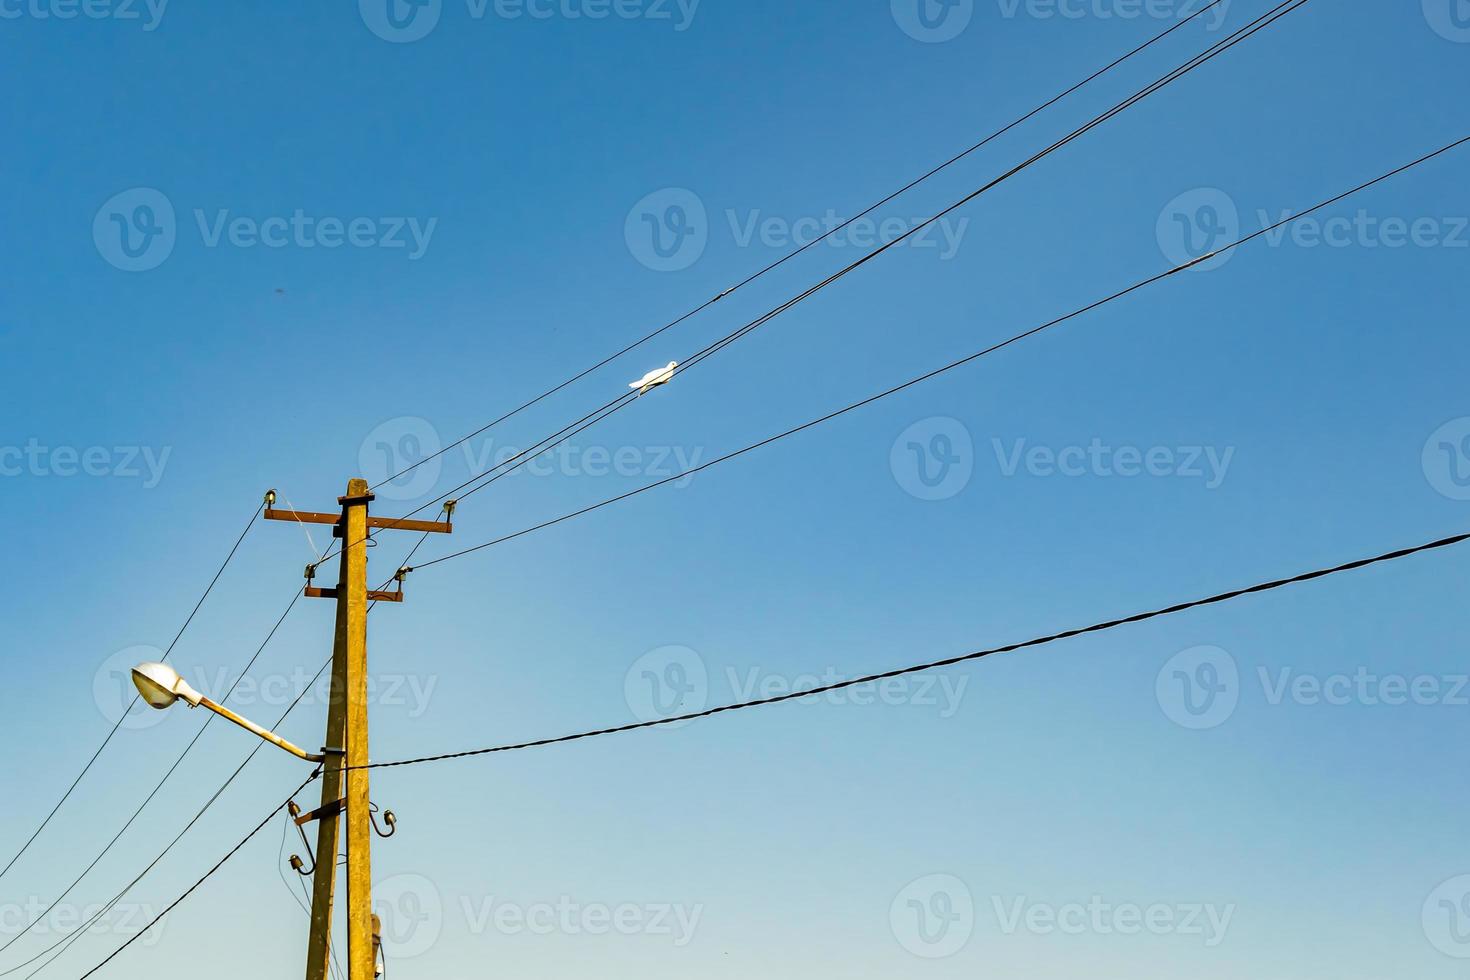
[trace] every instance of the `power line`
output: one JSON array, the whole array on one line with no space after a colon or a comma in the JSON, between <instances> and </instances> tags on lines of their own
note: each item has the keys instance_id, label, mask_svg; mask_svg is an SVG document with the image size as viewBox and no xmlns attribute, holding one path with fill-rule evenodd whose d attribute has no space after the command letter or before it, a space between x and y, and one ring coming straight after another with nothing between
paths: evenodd
<instances>
[{"instance_id":1,"label":"power line","mask_svg":"<svg viewBox=\"0 0 1470 980\"><path fill-rule=\"evenodd\" d=\"M87 866L44 911L40 912L31 922L0 945L0 952L7 950L18 940L46 918L97 865L111 850L147 807L197 744L217 716L210 714L177 758L122 827ZM227 700L255 663L267 645L274 636L301 596L300 590L296 590L291 601L252 656L242 669L221 700ZM17 967L0 972L0 978L15 971Z\"/></svg>"},{"instance_id":2,"label":"power line","mask_svg":"<svg viewBox=\"0 0 1470 980\"><path fill-rule=\"evenodd\" d=\"M0 872L0 879L10 870L41 834L74 791L122 725L123 721L138 701L136 694L96 750L46 817ZM258 506L234 543L226 557L160 659L166 660L230 563L238 549L264 507L264 501Z\"/></svg>"},{"instance_id":3,"label":"power line","mask_svg":"<svg viewBox=\"0 0 1470 980\"><path fill-rule=\"evenodd\" d=\"M1087 634L1101 632L1251 595L1262 593L1458 544L1470 539L1469 533L1451 536L1424 544L1210 596L1002 646L995 647L931 662L896 669L768 698L736 703L673 717L528 742L409 759L396 762L373 763L363 767L368 769L391 768L548 746L695 720L733 711L775 704L978 660L991 656L1044 645Z\"/></svg>"},{"instance_id":4,"label":"power line","mask_svg":"<svg viewBox=\"0 0 1470 980\"><path fill-rule=\"evenodd\" d=\"M732 452L671 476L527 528L436 558L417 566L418 570L489 548L565 522L676 481L749 453L883 399L994 353L1044 331L1067 322L1240 247L1279 228L1292 223L1447 153L1470 141L1470 137L1465 137L1312 207L1193 260L1136 283L1099 300L876 394Z\"/></svg>"},{"instance_id":5,"label":"power line","mask_svg":"<svg viewBox=\"0 0 1470 980\"><path fill-rule=\"evenodd\" d=\"M150 871L155 867L195 824L213 804L253 758L264 743L256 746L236 770L210 798L195 816L184 828L144 870L90 918L75 930L24 962L0 972L0 977L16 972L57 949L57 952L48 961L26 976L25 980L29 980L57 958L99 920L105 916L116 903ZM202 735L204 730L212 719L212 715L196 734L185 750L145 801L107 846L82 875L68 887L67 893L94 867L122 835L171 775ZM244 677L303 594L299 590L294 592L291 600L255 653L226 693L226 700ZM328 659L277 720L272 728L279 727L315 684L331 664L333 659ZM323 554L312 564L319 564L327 559L327 555ZM409 553L410 557L424 543L422 538L417 546ZM51 909L65 897L65 893L51 905ZM45 912L36 921L44 920Z\"/></svg>"},{"instance_id":6,"label":"power line","mask_svg":"<svg viewBox=\"0 0 1470 980\"><path fill-rule=\"evenodd\" d=\"M396 472L375 484L371 489L376 489L437 458L569 386L707 309L716 303L760 279L880 208L963 160L1164 39L1226 1L1214 0L1192 14L1021 116L855 215L761 269L740 282L584 370L454 442Z\"/></svg>"},{"instance_id":7,"label":"power line","mask_svg":"<svg viewBox=\"0 0 1470 980\"><path fill-rule=\"evenodd\" d=\"M940 660L877 673L798 692L727 705L683 715L540 740L369 765L360 768L375 769L392 768L542 747L701 719L734 711L776 704L982 659L987 657L1050 644L1083 635L1105 631L1243 597L1259 594L1456 545L1470 540L1470 533L1462 533L1423 544L1181 603L1002 646L994 647ZM299 786L208 871L139 931L80 978L86 980L147 932L202 885L277 816L297 794L319 776L319 769Z\"/></svg>"},{"instance_id":8,"label":"power line","mask_svg":"<svg viewBox=\"0 0 1470 980\"><path fill-rule=\"evenodd\" d=\"M1256 19L1234 32L1063 138L887 243L878 247L839 271L682 361L677 373L682 374L720 350L740 339L869 262L1040 161L1140 102L1306 4L1310 0L1285 0ZM497 469L504 469L463 493L461 500L525 465L558 443L575 436L637 400L637 393L628 391L534 446L474 477L405 516L410 516L449 497Z\"/></svg>"},{"instance_id":9,"label":"power line","mask_svg":"<svg viewBox=\"0 0 1470 980\"><path fill-rule=\"evenodd\" d=\"M64 946L55 956L27 976L24 980L28 980L56 958L98 920L107 914L113 905L118 901L150 870L158 863L220 796L244 767L254 756L261 746L257 746L240 766L211 797L195 817L149 866L120 893L98 910L98 912L79 928L17 966L0 971L0 977L4 977L25 967L60 946ZM0 946L0 950L6 949L22 934L44 918L85 876L105 856L142 812L182 762L184 758L199 740L213 719L211 715L186 747L184 751L166 773L154 789L119 831L82 873L50 907L20 933L4 945ZM229 697L251 668L302 596L302 591L294 591L291 600L241 672L241 676L235 680L225 694L225 700ZM331 662L330 657L305 688L297 696L277 721L276 726L280 725L322 675ZM324 554L315 564L319 564L327 558ZM135 696L134 703L138 700Z\"/></svg>"},{"instance_id":10,"label":"power line","mask_svg":"<svg viewBox=\"0 0 1470 980\"><path fill-rule=\"evenodd\" d=\"M1306 4L1310 0L1284 0L1270 10L1166 74L1065 137L967 195L893 240L877 248L801 293L680 362L679 374L684 372L901 243L939 220L1186 75ZM399 518L405 520L484 479L458 499L467 497L533 460L553 446L582 432L637 400L637 394L629 390L531 447L474 476Z\"/></svg>"},{"instance_id":11,"label":"power line","mask_svg":"<svg viewBox=\"0 0 1470 980\"><path fill-rule=\"evenodd\" d=\"M216 802L266 744L262 741L253 747L251 751L184 827L143 870L108 901L89 919L45 949L23 962L0 973L2 977L14 973L56 950L52 958L25 977L29 980L57 958L101 919L149 873L155 868ZM331 663L330 658L303 688L271 727L278 728L311 690Z\"/></svg>"},{"instance_id":12,"label":"power line","mask_svg":"<svg viewBox=\"0 0 1470 980\"><path fill-rule=\"evenodd\" d=\"M228 861L287 807L291 800L317 777L317 772L309 777L267 815L249 834L233 847L210 869L141 929L94 967L81 976L81 980L86 980L144 935L165 916L185 900L207 880L220 870Z\"/></svg>"}]
</instances>

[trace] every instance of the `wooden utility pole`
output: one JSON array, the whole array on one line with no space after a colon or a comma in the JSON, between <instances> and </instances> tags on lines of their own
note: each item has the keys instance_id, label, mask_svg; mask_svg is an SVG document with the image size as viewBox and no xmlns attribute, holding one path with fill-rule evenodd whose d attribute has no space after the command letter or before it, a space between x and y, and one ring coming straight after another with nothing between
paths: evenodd
<instances>
[{"instance_id":1,"label":"wooden utility pole","mask_svg":"<svg viewBox=\"0 0 1470 980\"><path fill-rule=\"evenodd\" d=\"M402 574L397 575L398 591L371 591L367 584L368 529L394 529L449 533L452 523L372 518L367 507L374 498L365 479L350 479L345 496L340 497L341 515L277 510L268 505L264 515L267 519L334 525L333 535L341 540L338 585L334 590L312 587L315 566L308 566L306 596L336 599L337 606L320 809L297 818L298 825L316 819L318 826L306 980L328 980L340 825L346 818L346 884L348 944L348 980L374 980L376 927L371 904L371 841L373 828L370 810L368 734L367 614L369 600L402 602Z\"/></svg>"}]
</instances>

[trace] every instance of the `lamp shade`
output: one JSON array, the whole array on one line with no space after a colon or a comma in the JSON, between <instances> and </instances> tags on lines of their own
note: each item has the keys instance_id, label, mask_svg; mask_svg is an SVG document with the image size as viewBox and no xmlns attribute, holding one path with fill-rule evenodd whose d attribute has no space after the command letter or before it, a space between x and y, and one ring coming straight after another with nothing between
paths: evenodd
<instances>
[{"instance_id":1,"label":"lamp shade","mask_svg":"<svg viewBox=\"0 0 1470 980\"><path fill-rule=\"evenodd\" d=\"M155 709L167 708L181 697L193 707L200 703L202 696L195 690L171 667L162 663L151 662L141 664L132 669L132 678L143 700Z\"/></svg>"}]
</instances>

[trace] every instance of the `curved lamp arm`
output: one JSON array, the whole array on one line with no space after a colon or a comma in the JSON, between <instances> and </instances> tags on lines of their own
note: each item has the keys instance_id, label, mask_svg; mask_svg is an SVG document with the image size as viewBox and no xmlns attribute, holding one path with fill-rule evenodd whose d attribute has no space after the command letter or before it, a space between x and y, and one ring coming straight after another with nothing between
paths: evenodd
<instances>
[{"instance_id":1,"label":"curved lamp arm","mask_svg":"<svg viewBox=\"0 0 1470 980\"><path fill-rule=\"evenodd\" d=\"M325 761L324 755L309 753L272 732L254 723L204 696L187 683L173 668L161 663L143 663L132 669L132 678L141 696L151 707L161 710L182 699L192 708L202 706L263 739L308 762L321 763Z\"/></svg>"}]
</instances>

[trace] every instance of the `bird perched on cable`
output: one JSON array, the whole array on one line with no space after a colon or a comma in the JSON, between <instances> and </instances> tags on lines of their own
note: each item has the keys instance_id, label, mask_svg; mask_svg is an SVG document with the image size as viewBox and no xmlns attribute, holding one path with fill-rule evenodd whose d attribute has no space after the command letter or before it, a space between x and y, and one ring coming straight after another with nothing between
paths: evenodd
<instances>
[{"instance_id":1,"label":"bird perched on cable","mask_svg":"<svg viewBox=\"0 0 1470 980\"><path fill-rule=\"evenodd\" d=\"M640 379L630 384L629 387L636 390L640 396L646 393L653 388L668 383L672 378L678 365L676 361L670 361L667 366L649 372Z\"/></svg>"}]
</instances>

